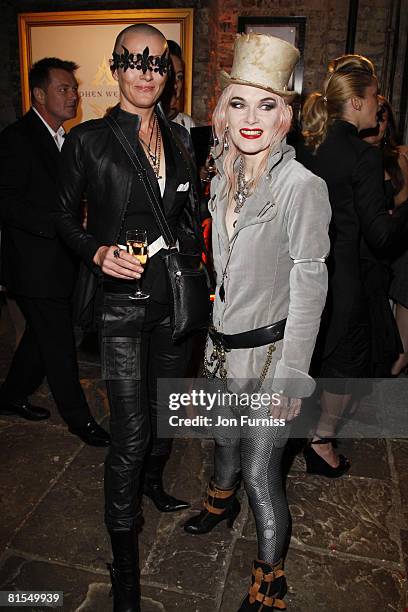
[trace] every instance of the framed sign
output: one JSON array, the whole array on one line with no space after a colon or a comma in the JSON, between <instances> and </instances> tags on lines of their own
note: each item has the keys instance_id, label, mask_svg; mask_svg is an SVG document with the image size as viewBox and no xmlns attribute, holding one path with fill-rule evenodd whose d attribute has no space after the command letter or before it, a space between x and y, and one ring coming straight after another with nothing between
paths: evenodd
<instances>
[{"instance_id":1,"label":"framed sign","mask_svg":"<svg viewBox=\"0 0 408 612\"><path fill-rule=\"evenodd\" d=\"M252 32L257 33L268 34L287 41L299 49L301 55L300 59L295 68L295 71L289 84L289 88L293 88L298 94L302 94L303 83L304 61L305 32L306 28L306 17L247 17L238 17L238 31L242 33L248 33Z\"/></svg>"},{"instance_id":2,"label":"framed sign","mask_svg":"<svg viewBox=\"0 0 408 612\"><path fill-rule=\"evenodd\" d=\"M76 62L79 66L76 76L78 80L81 100L76 118L65 125L68 129L81 121L102 117L108 108L114 106L118 100L118 87L110 72L109 62L117 34L126 27L132 24L142 22L148 23L159 29L166 38L176 41L182 48L185 65L185 112L191 114L192 82L193 31L193 9L147 9L143 10L86 11L19 14L18 20L23 113L30 108L30 96L28 78L29 69L34 62L44 57L55 57Z\"/></svg>"}]
</instances>

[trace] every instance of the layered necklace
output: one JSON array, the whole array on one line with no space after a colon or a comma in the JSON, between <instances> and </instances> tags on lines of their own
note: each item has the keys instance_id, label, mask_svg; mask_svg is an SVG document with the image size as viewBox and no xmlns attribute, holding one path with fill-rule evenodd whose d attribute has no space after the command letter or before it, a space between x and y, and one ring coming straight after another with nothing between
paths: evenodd
<instances>
[{"instance_id":1,"label":"layered necklace","mask_svg":"<svg viewBox=\"0 0 408 612\"><path fill-rule=\"evenodd\" d=\"M155 113L154 116L153 123L150 135L149 141L147 144L139 135L139 138L142 143L147 154L149 160L157 179L161 179L160 172L161 153L162 143L162 139L158 121ZM154 148L152 147L153 137L155 135L154 144Z\"/></svg>"},{"instance_id":2,"label":"layered necklace","mask_svg":"<svg viewBox=\"0 0 408 612\"><path fill-rule=\"evenodd\" d=\"M234 210L235 213L239 213L244 205L249 195L250 191L249 186L251 182L250 180L245 180L245 167L243 158L241 155L239 164L237 180L237 188L235 194L233 198L236 203Z\"/></svg>"}]
</instances>

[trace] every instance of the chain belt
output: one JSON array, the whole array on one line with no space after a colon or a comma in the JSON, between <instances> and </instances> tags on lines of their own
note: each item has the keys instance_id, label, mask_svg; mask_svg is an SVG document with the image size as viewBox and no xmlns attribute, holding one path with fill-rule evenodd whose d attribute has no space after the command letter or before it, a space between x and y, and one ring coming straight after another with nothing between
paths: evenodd
<instances>
[{"instance_id":1,"label":"chain belt","mask_svg":"<svg viewBox=\"0 0 408 612\"><path fill-rule=\"evenodd\" d=\"M214 379L218 374L220 379L226 383L227 376L226 363L226 353L233 349L244 348L253 348L269 344L266 359L256 386L255 392L259 391L265 379L271 363L273 353L276 349L275 342L283 339L286 322L286 318L271 325L256 329L256 330L229 335L223 334L219 332L211 325L209 333L213 343L213 350L209 359L206 358L208 342L208 337L204 359L204 372L208 379Z\"/></svg>"}]
</instances>

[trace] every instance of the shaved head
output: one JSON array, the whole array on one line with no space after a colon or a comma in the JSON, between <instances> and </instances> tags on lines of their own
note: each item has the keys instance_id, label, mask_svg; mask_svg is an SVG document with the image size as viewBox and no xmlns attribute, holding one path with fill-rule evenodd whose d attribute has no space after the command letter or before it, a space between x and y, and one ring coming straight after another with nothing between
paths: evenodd
<instances>
[{"instance_id":1,"label":"shaved head","mask_svg":"<svg viewBox=\"0 0 408 612\"><path fill-rule=\"evenodd\" d=\"M141 23L129 26L120 32L116 40L110 67L114 79L118 80L120 97L120 107L127 112L138 114L142 114L148 109L152 109L162 94L167 80L170 61L167 41L163 34L156 28L146 23Z\"/></svg>"},{"instance_id":2,"label":"shaved head","mask_svg":"<svg viewBox=\"0 0 408 612\"><path fill-rule=\"evenodd\" d=\"M133 34L142 35L150 37L156 36L163 40L165 44L165 48L167 48L167 41L164 35L158 29L154 27L149 24L143 23L137 23L129 26L122 30L118 35L115 42L114 48L114 52L120 53L123 42L126 37Z\"/></svg>"}]
</instances>

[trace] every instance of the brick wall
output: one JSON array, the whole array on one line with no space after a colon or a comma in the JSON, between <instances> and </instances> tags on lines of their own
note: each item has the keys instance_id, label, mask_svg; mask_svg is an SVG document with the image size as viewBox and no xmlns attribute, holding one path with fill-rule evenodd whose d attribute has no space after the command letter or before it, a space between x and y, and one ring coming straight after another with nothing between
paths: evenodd
<instances>
[{"instance_id":1,"label":"brick wall","mask_svg":"<svg viewBox=\"0 0 408 612\"><path fill-rule=\"evenodd\" d=\"M155 2L137 2L137 8L156 7L194 7L195 13L193 91L193 114L196 120L204 123L209 121L219 91L218 76L221 69L229 70L232 63L232 49L239 16L303 16L307 17L305 49L304 90L308 93L320 87L328 60L344 53L347 30L349 0L179 0L175 1L155 0ZM131 8L136 7L134 2L90 0L54 0L50 1L26 0L0 0L2 20L0 26L0 47L2 62L0 85L0 127L14 119L21 111L18 52L17 13L52 10L77 10ZM356 41L356 52L368 55L375 62L380 78L383 70L383 55L390 9L390 0L360 0Z\"/></svg>"},{"instance_id":2,"label":"brick wall","mask_svg":"<svg viewBox=\"0 0 408 612\"><path fill-rule=\"evenodd\" d=\"M319 89L324 78L328 61L344 53L347 34L348 12L349 4L348 0L220 0L217 4L218 11L214 11L210 17L214 31L215 62L213 67L218 74L221 69L229 70L232 63L232 49L239 16L303 16L307 17L304 64L304 92L308 93ZM368 55L375 62L380 78L383 70L383 54L389 10L389 0L360 0L355 52ZM209 115L219 89L217 84L217 92L208 92L208 113Z\"/></svg>"}]
</instances>

